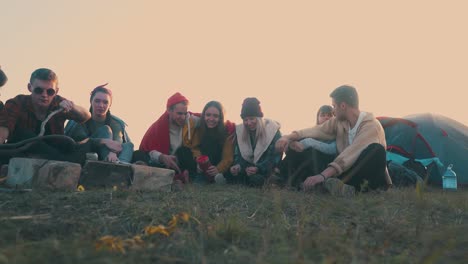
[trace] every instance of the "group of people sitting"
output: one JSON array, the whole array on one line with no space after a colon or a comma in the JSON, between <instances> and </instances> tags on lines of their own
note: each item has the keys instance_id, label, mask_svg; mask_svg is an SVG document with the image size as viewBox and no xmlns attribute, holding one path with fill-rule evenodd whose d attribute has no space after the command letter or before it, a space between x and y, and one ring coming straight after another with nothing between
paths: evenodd
<instances>
[{"instance_id":1,"label":"group of people sitting","mask_svg":"<svg viewBox=\"0 0 468 264\"><path fill-rule=\"evenodd\" d=\"M126 132L126 123L111 113L112 91L103 84L92 90L90 96L90 106L88 110L59 95L58 78L51 69L41 68L33 71L28 85L29 95L19 95L7 101L0 111L0 144L18 144L28 139L29 145L22 151L3 151L0 145L0 162L6 165L11 157L34 157L75 162L82 164L86 161L86 153L97 152L100 160L112 162L129 163L168 168L176 171L174 181L181 184L196 183L236 183L259 187L267 183L305 190L310 190L320 186L331 192L342 193L387 188L392 184L386 165L386 145L384 131L377 119L370 113L360 111L357 91L354 87L346 85L338 87L330 94L333 106L323 105L317 113L317 123L313 127L295 131L288 135L281 135L279 122L264 117L259 100L251 96L243 101L240 115L243 122L237 125L225 119L224 108L220 102L211 101L206 104L201 113L192 113L188 111L189 100L180 93L176 93L167 100L166 111L148 128L137 151ZM72 144L63 144L70 138L74 139ZM44 137L38 137L42 127ZM47 135L66 135L53 137Z\"/></svg>"}]
</instances>

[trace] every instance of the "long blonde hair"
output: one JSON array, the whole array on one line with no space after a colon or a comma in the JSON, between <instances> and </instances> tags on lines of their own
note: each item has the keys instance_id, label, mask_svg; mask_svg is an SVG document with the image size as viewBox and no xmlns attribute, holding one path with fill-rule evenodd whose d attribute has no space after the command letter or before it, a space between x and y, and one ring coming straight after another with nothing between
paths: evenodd
<instances>
[{"instance_id":1,"label":"long blonde hair","mask_svg":"<svg viewBox=\"0 0 468 264\"><path fill-rule=\"evenodd\" d=\"M255 144L266 135L265 126L265 122L263 118L261 117L256 117L257 121L257 125L255 133ZM245 128L241 137L242 141L247 142L250 140L250 136L249 134L250 132L248 128L244 125L244 129Z\"/></svg>"}]
</instances>

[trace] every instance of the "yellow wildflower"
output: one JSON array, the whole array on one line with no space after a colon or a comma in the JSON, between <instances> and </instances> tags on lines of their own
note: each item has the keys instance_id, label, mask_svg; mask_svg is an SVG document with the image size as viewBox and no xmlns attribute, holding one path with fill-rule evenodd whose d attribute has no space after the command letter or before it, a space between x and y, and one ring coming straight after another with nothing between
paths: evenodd
<instances>
[{"instance_id":1,"label":"yellow wildflower","mask_svg":"<svg viewBox=\"0 0 468 264\"><path fill-rule=\"evenodd\" d=\"M178 217L174 216L173 216L171 220L168 223L168 228L170 231L170 232L174 231L175 227L176 228L178 221Z\"/></svg>"},{"instance_id":2,"label":"yellow wildflower","mask_svg":"<svg viewBox=\"0 0 468 264\"><path fill-rule=\"evenodd\" d=\"M77 188L78 193L79 192L81 192L85 191L85 189L83 185L79 185Z\"/></svg>"},{"instance_id":3,"label":"yellow wildflower","mask_svg":"<svg viewBox=\"0 0 468 264\"><path fill-rule=\"evenodd\" d=\"M122 239L118 237L110 236L103 236L97 241L95 246L96 250L100 250L103 249L108 250L112 252L116 252L125 253L125 248L124 250Z\"/></svg>"},{"instance_id":4,"label":"yellow wildflower","mask_svg":"<svg viewBox=\"0 0 468 264\"><path fill-rule=\"evenodd\" d=\"M140 235L137 235L132 238L124 239L123 241L120 237L108 236L103 236L96 242L95 247L97 251L103 249L115 252L126 253L125 249L140 248L145 245L145 243ZM156 234L161 234L167 237L175 230L179 221L188 222L191 218L195 221L200 224L199 220L191 216L188 213L182 212L175 215L173 215L171 219L168 223L167 227L163 225L153 226L148 226L144 228L144 236L148 236ZM80 185L78 188L79 191L81 186L83 191L85 188ZM118 187L114 186L114 191Z\"/></svg>"},{"instance_id":5,"label":"yellow wildflower","mask_svg":"<svg viewBox=\"0 0 468 264\"><path fill-rule=\"evenodd\" d=\"M162 234L166 236L168 236L170 235L170 231L164 226L163 225L160 225L156 226L146 226L144 230L146 235L150 235L157 234L157 233Z\"/></svg>"},{"instance_id":6,"label":"yellow wildflower","mask_svg":"<svg viewBox=\"0 0 468 264\"><path fill-rule=\"evenodd\" d=\"M141 237L140 235L137 235L133 237L133 239L135 242L135 243L139 244L143 244L144 242Z\"/></svg>"},{"instance_id":7,"label":"yellow wildflower","mask_svg":"<svg viewBox=\"0 0 468 264\"><path fill-rule=\"evenodd\" d=\"M144 241L141 238L141 236L137 235L132 238L127 239L123 240L123 245L128 248L138 248L144 245Z\"/></svg>"},{"instance_id":8,"label":"yellow wildflower","mask_svg":"<svg viewBox=\"0 0 468 264\"><path fill-rule=\"evenodd\" d=\"M190 218L190 215L188 213L182 212L178 214L179 218L186 222L188 222Z\"/></svg>"}]
</instances>

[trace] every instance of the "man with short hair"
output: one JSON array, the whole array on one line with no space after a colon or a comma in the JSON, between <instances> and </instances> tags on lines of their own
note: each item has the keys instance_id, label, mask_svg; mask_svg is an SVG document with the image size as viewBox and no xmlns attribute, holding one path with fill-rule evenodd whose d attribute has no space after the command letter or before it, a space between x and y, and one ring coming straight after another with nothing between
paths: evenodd
<instances>
[{"instance_id":1,"label":"man with short hair","mask_svg":"<svg viewBox=\"0 0 468 264\"><path fill-rule=\"evenodd\" d=\"M166 110L157 121L152 124L145 134L141 142L139 149L134 155L134 159L142 161L160 167L164 167L175 170L178 173L182 173L186 168L190 171L196 169L190 148L191 147L194 130L199 118L187 111L189 100L178 92L167 99Z\"/></svg>"},{"instance_id":2,"label":"man with short hair","mask_svg":"<svg viewBox=\"0 0 468 264\"><path fill-rule=\"evenodd\" d=\"M59 109L63 109L62 112L55 114L47 123L44 135L57 134L64 134L64 123L66 119L71 119L81 123L90 118L90 113L84 108L76 105L71 101L57 95L59 89L57 76L51 69L41 68L34 71L31 76L30 81L28 84L28 90L32 93L29 95L19 95L14 98L7 101L4 108L3 112L0 116L0 144L5 142L8 138L9 143L16 142L39 134L41 124L50 113Z\"/></svg>"},{"instance_id":3,"label":"man with short hair","mask_svg":"<svg viewBox=\"0 0 468 264\"><path fill-rule=\"evenodd\" d=\"M359 111L359 105L358 94L355 88L346 84L335 89L330 95L336 116L321 125L293 132L279 139L276 145L278 151L286 151L290 142L295 142L293 152L303 152L303 146L298 141L304 138L313 138L319 140L336 140L338 156L330 162L324 162L323 154L316 150L307 153L314 157L308 161L312 166L313 175L301 180L304 190L308 190L319 184L324 182L326 188L328 183L337 183L336 178L349 185L335 190L339 193L350 192L352 185L357 191L370 189L387 188L391 183L386 166L386 144L384 131L379 121L370 113Z\"/></svg>"}]
</instances>

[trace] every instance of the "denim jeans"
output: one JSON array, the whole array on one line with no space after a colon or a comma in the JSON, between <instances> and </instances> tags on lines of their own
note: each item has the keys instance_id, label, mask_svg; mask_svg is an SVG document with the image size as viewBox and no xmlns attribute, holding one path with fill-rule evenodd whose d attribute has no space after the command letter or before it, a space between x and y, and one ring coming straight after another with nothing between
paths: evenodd
<instances>
[{"instance_id":1,"label":"denim jeans","mask_svg":"<svg viewBox=\"0 0 468 264\"><path fill-rule=\"evenodd\" d=\"M122 150L118 156L119 160L125 162L131 163L133 154L134 145L130 142L125 142L127 143L122 143ZM110 127L106 125L104 125L96 130L90 137L91 138L102 139L113 139L113 135L112 131ZM110 151L106 146L103 145L99 147L99 153L98 153L101 160L105 159L108 155Z\"/></svg>"}]
</instances>

